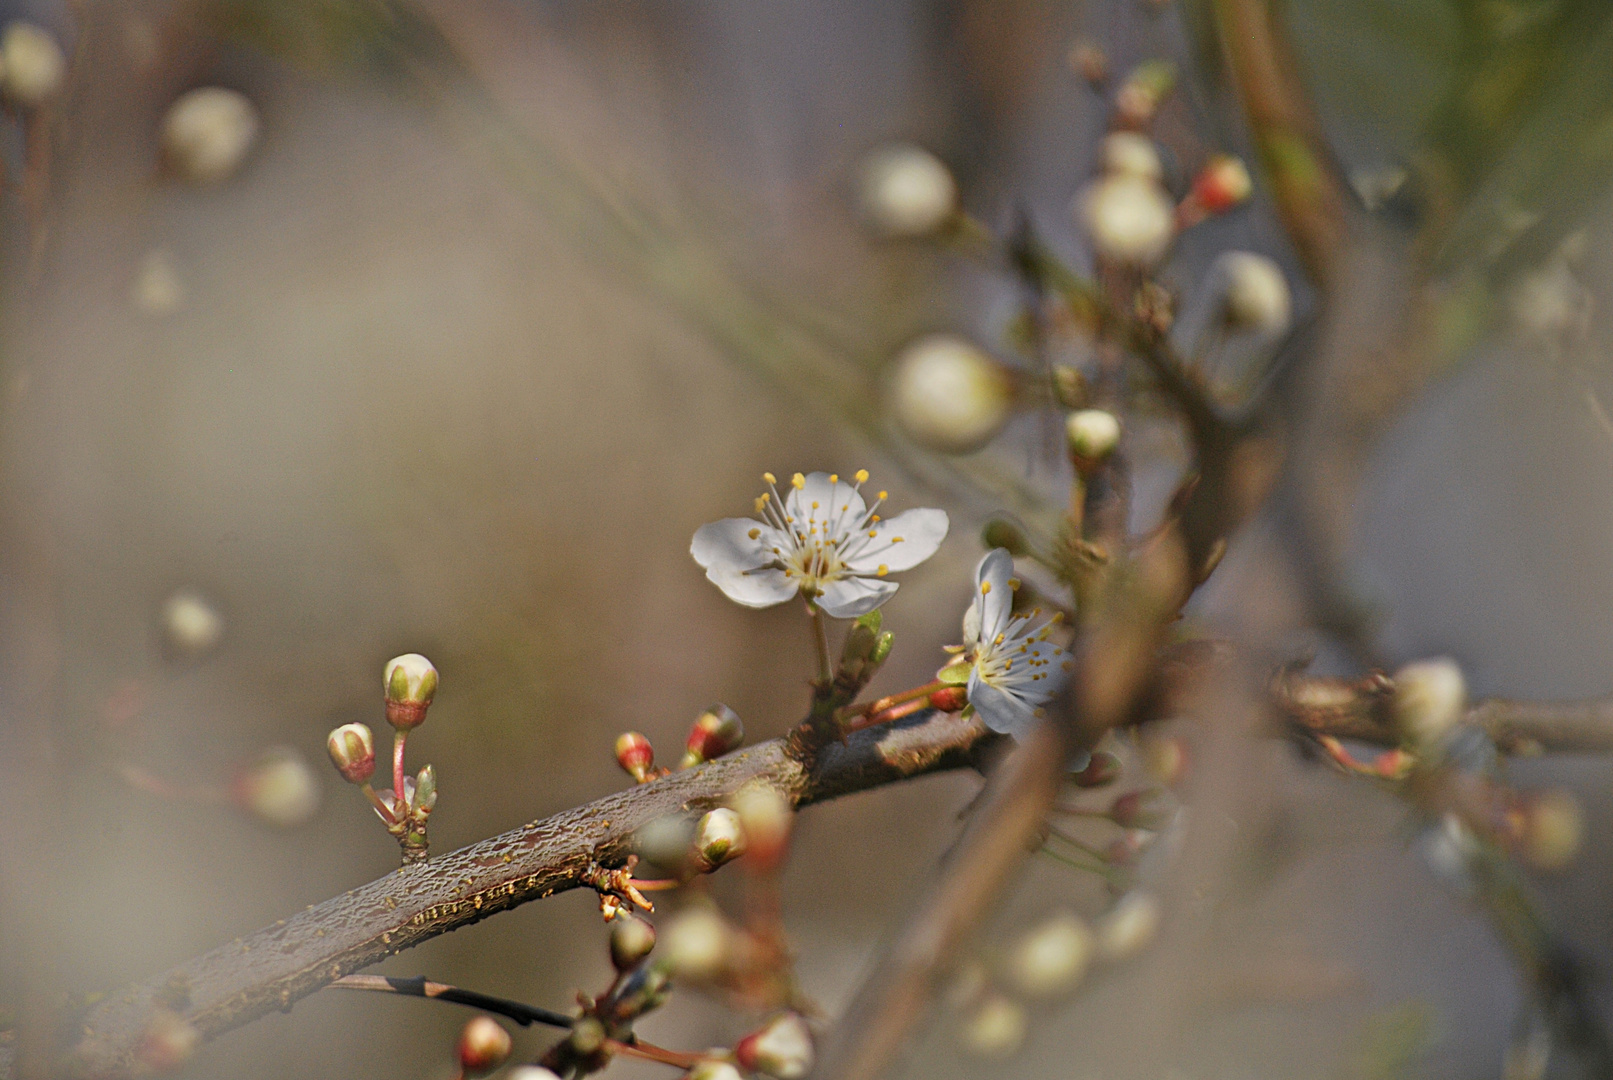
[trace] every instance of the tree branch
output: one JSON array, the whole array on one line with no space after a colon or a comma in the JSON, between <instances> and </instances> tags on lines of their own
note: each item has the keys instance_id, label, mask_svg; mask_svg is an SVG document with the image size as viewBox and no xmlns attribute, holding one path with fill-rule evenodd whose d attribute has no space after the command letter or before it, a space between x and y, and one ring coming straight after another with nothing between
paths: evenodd
<instances>
[{"instance_id":1,"label":"tree branch","mask_svg":"<svg viewBox=\"0 0 1613 1080\"><path fill-rule=\"evenodd\" d=\"M782 738L762 743L693 769L617 793L390 874L202 955L152 979L108 996L73 1025L81 1038L65 1054L64 1071L80 1077L124 1077L137 1070L140 1045L157 1010L171 1009L207 1039L295 1002L340 978L417 944L527 902L587 884L593 870L625 863L635 830L662 816L700 811L718 805L749 781L762 780L777 786L796 808L919 775L973 765L976 748L992 737L981 723L952 714L928 712L892 726L867 729L802 760Z\"/></svg>"}]
</instances>

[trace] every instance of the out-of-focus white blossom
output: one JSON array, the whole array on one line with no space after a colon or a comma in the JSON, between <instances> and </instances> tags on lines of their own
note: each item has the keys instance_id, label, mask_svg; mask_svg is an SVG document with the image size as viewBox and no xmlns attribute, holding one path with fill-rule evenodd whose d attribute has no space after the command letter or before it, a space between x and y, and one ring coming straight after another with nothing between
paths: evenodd
<instances>
[{"instance_id":1,"label":"out-of-focus white blossom","mask_svg":"<svg viewBox=\"0 0 1613 1080\"><path fill-rule=\"evenodd\" d=\"M66 63L60 46L49 32L31 23L19 21L8 24L0 38L0 89L8 100L25 108L37 107L59 92L65 77Z\"/></svg>"},{"instance_id":2,"label":"out-of-focus white blossom","mask_svg":"<svg viewBox=\"0 0 1613 1080\"><path fill-rule=\"evenodd\" d=\"M1467 701L1465 680L1460 667L1452 659L1441 657L1407 664L1395 673L1391 709L1401 735L1418 747L1427 749L1439 746L1447 735L1465 716Z\"/></svg>"},{"instance_id":3,"label":"out-of-focus white blossom","mask_svg":"<svg viewBox=\"0 0 1613 1080\"><path fill-rule=\"evenodd\" d=\"M205 184L221 182L235 172L256 140L259 127L257 111L249 99L237 91L220 87L202 87L184 93L170 107L162 123L161 144L168 163L184 179Z\"/></svg>"},{"instance_id":4,"label":"out-of-focus white blossom","mask_svg":"<svg viewBox=\"0 0 1613 1080\"><path fill-rule=\"evenodd\" d=\"M1115 132L1106 136L1101 147L1102 170L1111 175L1136 177L1158 183L1162 180L1164 173L1162 162L1153 141L1146 136L1135 132Z\"/></svg>"},{"instance_id":5,"label":"out-of-focus white blossom","mask_svg":"<svg viewBox=\"0 0 1613 1080\"><path fill-rule=\"evenodd\" d=\"M234 788L237 801L256 817L269 824L284 828L300 826L312 818L319 806L320 790L312 769L298 751L285 747L277 747L267 751L238 777Z\"/></svg>"},{"instance_id":6,"label":"out-of-focus white blossom","mask_svg":"<svg viewBox=\"0 0 1613 1080\"><path fill-rule=\"evenodd\" d=\"M1130 174L1112 174L1100 178L1082 192L1077 201L1077 216L1089 236L1098 255L1114 263L1141 268L1151 267L1163 257L1174 236L1174 207L1163 188L1155 180Z\"/></svg>"},{"instance_id":7,"label":"out-of-focus white blossom","mask_svg":"<svg viewBox=\"0 0 1613 1080\"><path fill-rule=\"evenodd\" d=\"M950 453L969 453L982 447L1000 432L1011 414L1013 385L1004 369L986 353L962 338L949 334L933 334L922 337L905 347L895 362L890 384L890 400L894 417L905 433L928 448Z\"/></svg>"},{"instance_id":8,"label":"out-of-focus white blossom","mask_svg":"<svg viewBox=\"0 0 1613 1080\"><path fill-rule=\"evenodd\" d=\"M161 612L161 623L166 643L174 653L189 658L197 658L212 650L222 638L224 631L224 620L216 608L198 592L188 588L175 591L164 601Z\"/></svg>"},{"instance_id":9,"label":"out-of-focus white blossom","mask_svg":"<svg viewBox=\"0 0 1613 1080\"><path fill-rule=\"evenodd\" d=\"M909 143L897 143L878 148L865 158L861 167L859 199L863 218L878 232L891 237L921 237L934 233L946 223L956 210L958 194L956 184L945 164L929 151Z\"/></svg>"},{"instance_id":10,"label":"out-of-focus white blossom","mask_svg":"<svg viewBox=\"0 0 1613 1080\"><path fill-rule=\"evenodd\" d=\"M1008 959L1007 972L1015 988L1029 997L1043 997L1069 991L1079 984L1089 965L1094 951L1094 936L1086 923L1073 913L1061 913L1030 929L1014 945Z\"/></svg>"}]
</instances>

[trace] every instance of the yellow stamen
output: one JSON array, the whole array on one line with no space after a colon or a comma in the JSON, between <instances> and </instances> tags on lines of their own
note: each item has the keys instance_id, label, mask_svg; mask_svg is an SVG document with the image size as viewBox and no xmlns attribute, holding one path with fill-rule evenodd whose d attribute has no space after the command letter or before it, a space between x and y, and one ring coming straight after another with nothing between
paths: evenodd
<instances>
[{"instance_id":1,"label":"yellow stamen","mask_svg":"<svg viewBox=\"0 0 1613 1080\"><path fill-rule=\"evenodd\" d=\"M791 480L793 487L799 490L804 488L804 476L800 473L795 473Z\"/></svg>"},{"instance_id":2,"label":"yellow stamen","mask_svg":"<svg viewBox=\"0 0 1613 1080\"><path fill-rule=\"evenodd\" d=\"M982 595L989 594L991 590L991 583L988 581L981 584L981 591Z\"/></svg>"},{"instance_id":3,"label":"yellow stamen","mask_svg":"<svg viewBox=\"0 0 1613 1080\"><path fill-rule=\"evenodd\" d=\"M867 481L869 477L869 472L865 469L859 469L854 475L856 480L859 484Z\"/></svg>"},{"instance_id":4,"label":"yellow stamen","mask_svg":"<svg viewBox=\"0 0 1613 1080\"><path fill-rule=\"evenodd\" d=\"M1018 578L1010 578L1008 583L1012 591L1018 591L1022 583Z\"/></svg>"},{"instance_id":5,"label":"yellow stamen","mask_svg":"<svg viewBox=\"0 0 1613 1080\"><path fill-rule=\"evenodd\" d=\"M764 481L771 485L776 483L776 477L770 472L764 472L763 476Z\"/></svg>"},{"instance_id":6,"label":"yellow stamen","mask_svg":"<svg viewBox=\"0 0 1613 1080\"><path fill-rule=\"evenodd\" d=\"M760 534L760 528L752 528L747 534L750 539L757 539Z\"/></svg>"},{"instance_id":7,"label":"yellow stamen","mask_svg":"<svg viewBox=\"0 0 1613 1080\"><path fill-rule=\"evenodd\" d=\"M880 500L884 500L888 497L888 493L885 491L880 491L877 496Z\"/></svg>"},{"instance_id":8,"label":"yellow stamen","mask_svg":"<svg viewBox=\"0 0 1613 1080\"><path fill-rule=\"evenodd\" d=\"M880 564L877 568L876 575L882 577L887 575L889 571L888 565L884 564Z\"/></svg>"},{"instance_id":9,"label":"yellow stamen","mask_svg":"<svg viewBox=\"0 0 1613 1080\"><path fill-rule=\"evenodd\" d=\"M838 483L839 478L837 474L830 474L829 479L832 485Z\"/></svg>"}]
</instances>

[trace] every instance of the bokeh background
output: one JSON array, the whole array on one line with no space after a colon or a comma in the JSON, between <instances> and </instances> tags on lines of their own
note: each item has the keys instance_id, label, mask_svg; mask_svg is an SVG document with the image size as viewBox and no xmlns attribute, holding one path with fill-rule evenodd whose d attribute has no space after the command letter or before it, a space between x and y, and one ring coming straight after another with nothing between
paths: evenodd
<instances>
[{"instance_id":1,"label":"bokeh background","mask_svg":"<svg viewBox=\"0 0 1613 1080\"><path fill-rule=\"evenodd\" d=\"M1092 172L1107 105L1065 63L1078 37L1101 42L1118 72L1146 56L1172 56L1191 74L1165 120L1185 143L1242 147L1243 128L1187 11L1145 0L896 3L550 2L47 3L0 3L54 32L69 50L71 93L56 106L46 179L29 189L27 125L8 123L0 383L0 971L5 1013L144 976L393 868L394 845L321 759L331 725L380 719L380 665L411 649L435 660L444 686L410 753L441 778L432 843L444 851L621 787L609 741L635 727L670 755L700 707L724 700L758 740L785 731L803 709L811 639L798 610L743 611L706 584L686 549L700 523L747 511L762 471L870 469L898 503L947 506L953 535L885 609L898 649L876 686L894 690L928 678L956 631L994 482L1045 495L1061 483L1056 427L1032 410L984 455L954 463L903 446L881 414L881 369L919 331L954 328L997 348L1017 297L1010 285L921 246L869 243L850 205L856 160L891 137L924 142L953 166L969 209L997 227L1020 205L1061 253L1087 261L1067 204ZM1223 856L1203 903L1183 901L1157 950L1038 1013L1026 1048L1007 1062L970 1058L945 1012L919 1042L905 1075L1124 1078L1498 1077L1523 991L1486 925L1425 868L1396 802L1262 739L1210 748L1200 816ZM1607 203L1588 184L1550 203L1588 236L1575 276L1593 316L1568 347L1495 321L1400 410L1375 447L1344 550L1387 661L1453 654L1479 694L1562 698L1613 691L1613 437L1602 414ZM979 779L953 774L805 812L785 900L806 987L833 1016L889 929L916 903ZM1467 47L1460 3L1309 0L1289 6L1303 67L1345 173L1393 169L1425 148ZM186 1075L446 1077L460 1010L413 1001L326 992L202 1047ZM380 971L432 977L557 1008L608 977L605 935L589 895L536 903L391 960ZM1585 805L1587 852L1571 871L1535 881L1548 910L1601 976L1613 960L1610 770L1602 760L1552 758L1517 767L1520 780L1571 785ZM1320 648L1286 573L1282 519L1264 518L1241 537L1193 619L1277 649ZM246 92L262 116L259 139L236 177L199 190L158 167L157 125L177 93L213 83ZM312 761L323 800L306 826L278 830L206 794L271 746ZM1249 207L1190 236L1165 274L1186 292L1218 249L1259 249L1288 266L1303 315L1312 300L1263 193ZM1095 912L1102 891L1066 869L1032 860L986 940L1062 905ZM746 1022L686 993L642 1026L647 1038L691 1048L730 1040ZM161 606L180 587L204 595L225 621L219 647L191 660L164 646ZM1391 271L1360 281L1346 333L1369 335L1405 301ZM1412 235L1396 207L1362 222L1384 267L1397 265ZM1181 460L1163 437L1138 486L1156 508ZM138 294L154 256L171 272L179 297L156 312ZM666 1075L668 1070L619 1062L617 1076Z\"/></svg>"}]
</instances>

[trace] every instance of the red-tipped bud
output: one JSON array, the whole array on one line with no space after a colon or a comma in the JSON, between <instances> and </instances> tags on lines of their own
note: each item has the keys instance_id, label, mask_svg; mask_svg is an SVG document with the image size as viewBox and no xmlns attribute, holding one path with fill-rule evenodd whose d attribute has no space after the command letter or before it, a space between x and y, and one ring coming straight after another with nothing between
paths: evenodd
<instances>
[{"instance_id":1,"label":"red-tipped bud","mask_svg":"<svg viewBox=\"0 0 1613 1080\"><path fill-rule=\"evenodd\" d=\"M781 862L786 851L793 822L791 806L777 788L763 782L753 782L742 787L732 800L732 807L739 819L748 860L746 865L765 870L775 867Z\"/></svg>"},{"instance_id":2,"label":"red-tipped bud","mask_svg":"<svg viewBox=\"0 0 1613 1080\"><path fill-rule=\"evenodd\" d=\"M504 1028L487 1016L477 1016L466 1024L459 1038L457 1050L459 1062L467 1078L483 1076L497 1069L510 1055L512 1044L510 1035Z\"/></svg>"},{"instance_id":3,"label":"red-tipped bud","mask_svg":"<svg viewBox=\"0 0 1613 1080\"><path fill-rule=\"evenodd\" d=\"M692 726L686 744L686 751L680 763L680 768L688 768L719 757L739 747L744 739L743 725L737 714L725 705L715 704L699 715Z\"/></svg>"},{"instance_id":4,"label":"red-tipped bud","mask_svg":"<svg viewBox=\"0 0 1613 1080\"><path fill-rule=\"evenodd\" d=\"M439 682L438 671L423 655L411 653L396 657L386 664L383 681L386 704L386 717L389 724L402 731L413 729L423 723Z\"/></svg>"},{"instance_id":5,"label":"red-tipped bud","mask_svg":"<svg viewBox=\"0 0 1613 1080\"><path fill-rule=\"evenodd\" d=\"M799 1080L809 1072L814 1060L814 1048L811 1034L804 1020L796 1013L784 1013L761 1029L742 1038L734 1047L733 1056L738 1065L748 1072L758 1073L781 1080Z\"/></svg>"},{"instance_id":6,"label":"red-tipped bud","mask_svg":"<svg viewBox=\"0 0 1613 1080\"><path fill-rule=\"evenodd\" d=\"M373 734L369 727L361 723L349 723L333 729L327 738L327 747L334 766L349 783L363 784L373 776L375 767L375 756Z\"/></svg>"},{"instance_id":7,"label":"red-tipped bud","mask_svg":"<svg viewBox=\"0 0 1613 1080\"><path fill-rule=\"evenodd\" d=\"M648 738L641 733L629 731L623 733L617 737L614 748L617 761L621 768L639 783L644 783L651 779L654 760L654 750Z\"/></svg>"},{"instance_id":8,"label":"red-tipped bud","mask_svg":"<svg viewBox=\"0 0 1613 1080\"><path fill-rule=\"evenodd\" d=\"M928 702L931 707L946 712L953 712L961 710L968 703L967 688L963 686L950 686L933 693L929 696Z\"/></svg>"},{"instance_id":9,"label":"red-tipped bud","mask_svg":"<svg viewBox=\"0 0 1613 1080\"><path fill-rule=\"evenodd\" d=\"M620 973L629 970L652 951L656 944L657 934L653 925L646 920L629 915L622 915L613 921L610 937L610 951L613 965Z\"/></svg>"},{"instance_id":10,"label":"red-tipped bud","mask_svg":"<svg viewBox=\"0 0 1613 1080\"><path fill-rule=\"evenodd\" d=\"M1189 198L1206 213L1213 215L1224 213L1245 201L1252 191L1252 181L1246 166L1239 158L1230 155L1218 154L1212 156L1194 179Z\"/></svg>"},{"instance_id":11,"label":"red-tipped bud","mask_svg":"<svg viewBox=\"0 0 1613 1080\"><path fill-rule=\"evenodd\" d=\"M1104 786L1113 782L1122 774L1122 764L1117 755L1107 751L1096 751L1091 755L1091 759L1085 768L1074 774L1071 778L1078 787L1087 788L1095 788Z\"/></svg>"}]
</instances>

